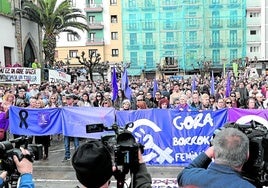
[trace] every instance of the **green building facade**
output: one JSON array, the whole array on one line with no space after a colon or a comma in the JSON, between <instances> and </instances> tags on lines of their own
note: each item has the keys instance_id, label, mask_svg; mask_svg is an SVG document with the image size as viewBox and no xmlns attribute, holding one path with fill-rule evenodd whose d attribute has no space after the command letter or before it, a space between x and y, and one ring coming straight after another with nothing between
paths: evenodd
<instances>
[{"instance_id":1,"label":"green building facade","mask_svg":"<svg viewBox=\"0 0 268 188\"><path fill-rule=\"evenodd\" d=\"M11 12L11 2L7 0L1 0L0 3L0 13L5 14L10 14Z\"/></svg>"},{"instance_id":2,"label":"green building facade","mask_svg":"<svg viewBox=\"0 0 268 188\"><path fill-rule=\"evenodd\" d=\"M129 69L130 75L137 75L143 72L151 72L156 70L158 65L177 65L180 73L189 74L198 70L208 69L220 72L224 66L228 67L232 67L232 63L238 59L246 57L246 0L124 0L122 3L122 23L123 35L124 61L131 62L131 66Z\"/></svg>"}]
</instances>

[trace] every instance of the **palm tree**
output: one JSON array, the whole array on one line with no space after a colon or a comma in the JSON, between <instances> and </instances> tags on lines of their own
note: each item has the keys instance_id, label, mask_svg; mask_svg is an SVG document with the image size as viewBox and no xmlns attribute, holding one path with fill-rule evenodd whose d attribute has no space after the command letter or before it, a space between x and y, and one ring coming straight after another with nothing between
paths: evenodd
<instances>
[{"instance_id":1,"label":"palm tree","mask_svg":"<svg viewBox=\"0 0 268 188\"><path fill-rule=\"evenodd\" d=\"M31 1L24 1L21 12L30 20L37 23L43 30L43 48L45 56L45 62L49 61L50 63L54 63L54 59L56 44L56 36L63 32L67 32L72 34L77 37L80 37L76 30L89 31L88 25L83 23L82 21L86 21L86 17L83 15L81 10L71 6L70 0L64 0L57 6L57 0L37 0L37 4L32 3ZM81 19L80 23L77 19Z\"/></svg>"}]
</instances>

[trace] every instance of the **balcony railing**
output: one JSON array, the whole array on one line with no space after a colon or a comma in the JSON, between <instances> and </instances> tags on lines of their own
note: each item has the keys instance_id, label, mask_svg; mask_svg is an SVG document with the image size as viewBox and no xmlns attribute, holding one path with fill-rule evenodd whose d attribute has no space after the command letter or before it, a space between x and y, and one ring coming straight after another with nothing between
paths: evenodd
<instances>
[{"instance_id":1,"label":"balcony railing","mask_svg":"<svg viewBox=\"0 0 268 188\"><path fill-rule=\"evenodd\" d=\"M89 29L96 30L100 30L104 28L104 26L102 22L90 22L88 23Z\"/></svg>"},{"instance_id":2,"label":"balcony railing","mask_svg":"<svg viewBox=\"0 0 268 188\"><path fill-rule=\"evenodd\" d=\"M227 46L233 48L237 48L241 47L241 40L239 39L235 41L228 41L228 42Z\"/></svg>"},{"instance_id":3,"label":"balcony railing","mask_svg":"<svg viewBox=\"0 0 268 188\"><path fill-rule=\"evenodd\" d=\"M176 23L167 23L163 25L163 29L166 30L178 30L178 27Z\"/></svg>"},{"instance_id":4,"label":"balcony railing","mask_svg":"<svg viewBox=\"0 0 268 188\"><path fill-rule=\"evenodd\" d=\"M156 29L155 24L154 22L143 22L142 25L142 29L145 30L149 31L154 30Z\"/></svg>"},{"instance_id":5,"label":"balcony railing","mask_svg":"<svg viewBox=\"0 0 268 188\"><path fill-rule=\"evenodd\" d=\"M104 39L96 38L92 39L88 39L86 43L87 46L103 46L104 44Z\"/></svg>"},{"instance_id":6,"label":"balcony railing","mask_svg":"<svg viewBox=\"0 0 268 188\"><path fill-rule=\"evenodd\" d=\"M214 29L218 28L222 28L223 26L223 22L220 20L210 20L209 23L209 27L212 28L216 28Z\"/></svg>"},{"instance_id":7,"label":"balcony railing","mask_svg":"<svg viewBox=\"0 0 268 188\"><path fill-rule=\"evenodd\" d=\"M227 25L229 28L240 28L242 25L242 21L240 20L228 20Z\"/></svg>"},{"instance_id":8,"label":"balcony railing","mask_svg":"<svg viewBox=\"0 0 268 188\"><path fill-rule=\"evenodd\" d=\"M130 23L126 25L127 30L131 31L135 31L138 30L139 26L138 23Z\"/></svg>"},{"instance_id":9,"label":"balcony railing","mask_svg":"<svg viewBox=\"0 0 268 188\"><path fill-rule=\"evenodd\" d=\"M87 4L85 8L84 9L85 12L102 12L103 10L103 5L101 4Z\"/></svg>"},{"instance_id":10,"label":"balcony railing","mask_svg":"<svg viewBox=\"0 0 268 188\"><path fill-rule=\"evenodd\" d=\"M155 42L147 42L143 44L143 49L149 50L152 49L156 49L156 47Z\"/></svg>"},{"instance_id":11,"label":"balcony railing","mask_svg":"<svg viewBox=\"0 0 268 188\"><path fill-rule=\"evenodd\" d=\"M127 49L130 50L139 50L140 49L140 45L137 43L129 44L128 42L127 47Z\"/></svg>"},{"instance_id":12,"label":"balcony railing","mask_svg":"<svg viewBox=\"0 0 268 188\"><path fill-rule=\"evenodd\" d=\"M213 42L210 42L210 43L209 47L212 48L222 48L223 46L223 45L222 41L216 42L217 41Z\"/></svg>"},{"instance_id":13,"label":"balcony railing","mask_svg":"<svg viewBox=\"0 0 268 188\"><path fill-rule=\"evenodd\" d=\"M162 8L166 10L169 9L167 10L173 9L177 9L178 7L178 1L174 0L175 1L169 1L163 2L161 6L164 7Z\"/></svg>"}]
</instances>

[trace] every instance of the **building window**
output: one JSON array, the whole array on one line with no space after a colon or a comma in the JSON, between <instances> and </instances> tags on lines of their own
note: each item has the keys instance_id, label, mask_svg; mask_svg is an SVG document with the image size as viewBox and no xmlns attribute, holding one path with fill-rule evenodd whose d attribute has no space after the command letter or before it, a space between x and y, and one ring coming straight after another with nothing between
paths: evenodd
<instances>
[{"instance_id":1,"label":"building window","mask_svg":"<svg viewBox=\"0 0 268 188\"><path fill-rule=\"evenodd\" d=\"M89 23L90 24L94 24L95 22L95 16L90 16L88 17Z\"/></svg>"},{"instance_id":2,"label":"building window","mask_svg":"<svg viewBox=\"0 0 268 188\"><path fill-rule=\"evenodd\" d=\"M117 23L118 22L117 15L111 15L111 23Z\"/></svg>"},{"instance_id":3,"label":"building window","mask_svg":"<svg viewBox=\"0 0 268 188\"><path fill-rule=\"evenodd\" d=\"M257 31L255 30L250 30L250 35L256 35Z\"/></svg>"},{"instance_id":4,"label":"building window","mask_svg":"<svg viewBox=\"0 0 268 188\"><path fill-rule=\"evenodd\" d=\"M67 41L78 41L79 40L78 36L76 36L70 33L68 33L67 36Z\"/></svg>"},{"instance_id":5,"label":"building window","mask_svg":"<svg viewBox=\"0 0 268 188\"><path fill-rule=\"evenodd\" d=\"M117 0L110 0L110 5L117 5Z\"/></svg>"},{"instance_id":6,"label":"building window","mask_svg":"<svg viewBox=\"0 0 268 188\"><path fill-rule=\"evenodd\" d=\"M111 39L114 40L118 40L118 32L112 32L111 35Z\"/></svg>"},{"instance_id":7,"label":"building window","mask_svg":"<svg viewBox=\"0 0 268 188\"><path fill-rule=\"evenodd\" d=\"M69 57L72 58L76 58L78 55L78 50L69 50Z\"/></svg>"},{"instance_id":8,"label":"building window","mask_svg":"<svg viewBox=\"0 0 268 188\"><path fill-rule=\"evenodd\" d=\"M250 48L250 52L259 52L259 46L251 46Z\"/></svg>"},{"instance_id":9,"label":"building window","mask_svg":"<svg viewBox=\"0 0 268 188\"><path fill-rule=\"evenodd\" d=\"M70 3L70 4L72 7L76 7L76 0L71 0Z\"/></svg>"},{"instance_id":10,"label":"building window","mask_svg":"<svg viewBox=\"0 0 268 188\"><path fill-rule=\"evenodd\" d=\"M260 16L259 12L250 12L249 15L249 17L259 17Z\"/></svg>"},{"instance_id":11,"label":"building window","mask_svg":"<svg viewBox=\"0 0 268 188\"><path fill-rule=\"evenodd\" d=\"M117 57L119 54L119 50L117 49L112 49L112 57Z\"/></svg>"},{"instance_id":12,"label":"building window","mask_svg":"<svg viewBox=\"0 0 268 188\"><path fill-rule=\"evenodd\" d=\"M89 33L89 40L90 42L94 42L95 40L95 35L97 34L93 33Z\"/></svg>"},{"instance_id":13,"label":"building window","mask_svg":"<svg viewBox=\"0 0 268 188\"><path fill-rule=\"evenodd\" d=\"M97 49L91 49L87 52L89 52L89 57L92 53L92 57L96 57L97 53Z\"/></svg>"}]
</instances>

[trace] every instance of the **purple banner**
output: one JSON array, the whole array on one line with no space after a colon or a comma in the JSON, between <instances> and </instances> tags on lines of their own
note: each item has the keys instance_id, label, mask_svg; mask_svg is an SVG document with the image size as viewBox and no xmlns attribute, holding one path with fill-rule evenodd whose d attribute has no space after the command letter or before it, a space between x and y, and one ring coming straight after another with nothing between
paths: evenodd
<instances>
[{"instance_id":1,"label":"purple banner","mask_svg":"<svg viewBox=\"0 0 268 188\"><path fill-rule=\"evenodd\" d=\"M228 118L229 122L235 122L239 124L247 124L251 121L253 120L267 127L268 127L268 111L266 110L260 110L256 109L252 110L248 109L232 108L228 110Z\"/></svg>"},{"instance_id":2,"label":"purple banner","mask_svg":"<svg viewBox=\"0 0 268 188\"><path fill-rule=\"evenodd\" d=\"M6 117L6 112L0 112L0 129L4 129L6 131L9 125L9 121Z\"/></svg>"}]
</instances>

